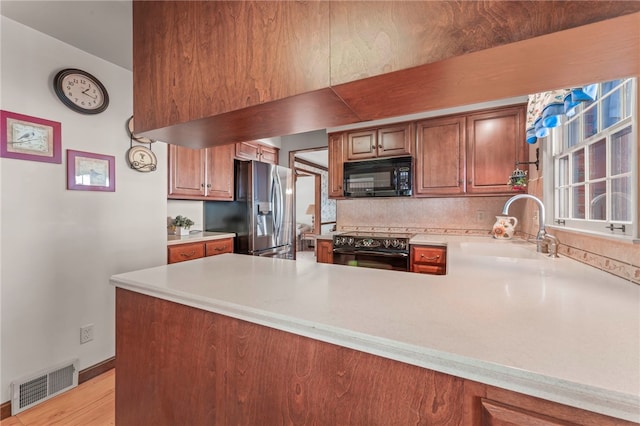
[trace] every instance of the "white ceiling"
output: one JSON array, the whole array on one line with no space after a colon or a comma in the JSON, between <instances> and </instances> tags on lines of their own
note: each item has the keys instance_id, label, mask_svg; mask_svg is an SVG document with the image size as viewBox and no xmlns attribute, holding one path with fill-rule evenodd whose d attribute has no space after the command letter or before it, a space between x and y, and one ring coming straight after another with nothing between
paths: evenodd
<instances>
[{"instance_id":1,"label":"white ceiling","mask_svg":"<svg viewBox=\"0 0 640 426\"><path fill-rule=\"evenodd\" d=\"M65 1L49 0L45 1L35 0L0 0L0 14L96 56L132 71L132 0L97 0Z\"/></svg>"}]
</instances>

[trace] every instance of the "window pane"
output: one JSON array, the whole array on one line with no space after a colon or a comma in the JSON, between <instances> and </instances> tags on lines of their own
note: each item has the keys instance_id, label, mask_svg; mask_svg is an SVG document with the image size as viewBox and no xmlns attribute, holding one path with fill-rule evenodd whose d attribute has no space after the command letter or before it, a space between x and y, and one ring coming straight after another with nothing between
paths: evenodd
<instances>
[{"instance_id":1,"label":"window pane","mask_svg":"<svg viewBox=\"0 0 640 426\"><path fill-rule=\"evenodd\" d=\"M632 87L631 80L628 80L624 87L625 94L624 99L624 106L625 104L624 112L624 116L625 118L630 116L631 115L632 107L632 99L633 101L632 92Z\"/></svg>"},{"instance_id":2,"label":"window pane","mask_svg":"<svg viewBox=\"0 0 640 426\"><path fill-rule=\"evenodd\" d=\"M558 210L557 216L560 218L569 218L569 188L562 188L557 191L558 196L558 200L557 204Z\"/></svg>"},{"instance_id":3,"label":"window pane","mask_svg":"<svg viewBox=\"0 0 640 426\"><path fill-rule=\"evenodd\" d=\"M621 84L623 80L613 80L606 82L602 83L602 91L601 89L602 96L604 96L611 91L617 87Z\"/></svg>"},{"instance_id":4,"label":"window pane","mask_svg":"<svg viewBox=\"0 0 640 426\"><path fill-rule=\"evenodd\" d=\"M632 165L632 150L631 131L631 127L628 127L612 135L611 139L612 147L611 151L612 155L611 162L611 175L613 176L630 172Z\"/></svg>"},{"instance_id":5,"label":"window pane","mask_svg":"<svg viewBox=\"0 0 640 426\"><path fill-rule=\"evenodd\" d=\"M598 115L597 104L596 104L587 110L586 110L583 116L583 123L584 138L586 139L592 136L598 132L597 115Z\"/></svg>"},{"instance_id":6,"label":"window pane","mask_svg":"<svg viewBox=\"0 0 640 426\"><path fill-rule=\"evenodd\" d=\"M580 149L572 154L572 166L573 170L572 175L572 183L577 183L584 182L585 176L585 169L584 171L585 166L584 149Z\"/></svg>"},{"instance_id":7,"label":"window pane","mask_svg":"<svg viewBox=\"0 0 640 426\"><path fill-rule=\"evenodd\" d=\"M594 183L589 185L590 193L590 220L606 220L607 197L606 192L606 183L605 181Z\"/></svg>"},{"instance_id":8,"label":"window pane","mask_svg":"<svg viewBox=\"0 0 640 426\"><path fill-rule=\"evenodd\" d=\"M569 184L569 169L568 165L569 161L569 156L565 156L558 159L557 168L557 174L558 178L557 183L558 186L565 186Z\"/></svg>"},{"instance_id":9,"label":"window pane","mask_svg":"<svg viewBox=\"0 0 640 426\"><path fill-rule=\"evenodd\" d=\"M611 199L612 221L631 221L632 212L631 193L631 178L627 176L627 177L612 179L611 183L612 189Z\"/></svg>"},{"instance_id":10,"label":"window pane","mask_svg":"<svg viewBox=\"0 0 640 426\"><path fill-rule=\"evenodd\" d=\"M610 96L602 99L603 128L605 129L616 123L622 119L622 87L613 92Z\"/></svg>"},{"instance_id":11,"label":"window pane","mask_svg":"<svg viewBox=\"0 0 640 426\"><path fill-rule=\"evenodd\" d=\"M580 140L580 120L576 119L568 124L567 133L567 138L566 147L568 148L572 147L577 144Z\"/></svg>"},{"instance_id":12,"label":"window pane","mask_svg":"<svg viewBox=\"0 0 640 426\"><path fill-rule=\"evenodd\" d=\"M572 213L572 218L579 219L585 219L585 185L580 185L572 188L572 202L573 206Z\"/></svg>"},{"instance_id":13,"label":"window pane","mask_svg":"<svg viewBox=\"0 0 640 426\"><path fill-rule=\"evenodd\" d=\"M603 139L589 146L589 179L597 179L606 177L606 141Z\"/></svg>"}]
</instances>

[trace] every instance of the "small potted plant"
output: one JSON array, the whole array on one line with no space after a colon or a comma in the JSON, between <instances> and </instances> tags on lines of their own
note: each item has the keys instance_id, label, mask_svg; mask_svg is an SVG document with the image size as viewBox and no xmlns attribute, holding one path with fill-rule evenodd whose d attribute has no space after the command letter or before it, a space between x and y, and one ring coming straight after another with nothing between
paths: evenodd
<instances>
[{"instance_id":1,"label":"small potted plant","mask_svg":"<svg viewBox=\"0 0 640 426\"><path fill-rule=\"evenodd\" d=\"M189 230L194 223L192 220L184 216L179 215L174 218L173 223L175 227L175 235L188 235L190 231Z\"/></svg>"}]
</instances>

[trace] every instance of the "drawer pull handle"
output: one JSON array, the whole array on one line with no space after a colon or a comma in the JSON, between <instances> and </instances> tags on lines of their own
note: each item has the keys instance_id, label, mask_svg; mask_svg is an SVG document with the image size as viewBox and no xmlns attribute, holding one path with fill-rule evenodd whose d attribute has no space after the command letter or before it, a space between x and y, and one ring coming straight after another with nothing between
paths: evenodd
<instances>
[{"instance_id":1,"label":"drawer pull handle","mask_svg":"<svg viewBox=\"0 0 640 426\"><path fill-rule=\"evenodd\" d=\"M429 261L433 261L438 260L440 256L438 255L434 256L436 257L425 258L425 255L423 254L421 254L421 259L423 259Z\"/></svg>"},{"instance_id":2,"label":"drawer pull handle","mask_svg":"<svg viewBox=\"0 0 640 426\"><path fill-rule=\"evenodd\" d=\"M180 256L185 257L193 257L191 256L195 255L195 250L193 250L189 253L180 253Z\"/></svg>"},{"instance_id":3,"label":"drawer pull handle","mask_svg":"<svg viewBox=\"0 0 640 426\"><path fill-rule=\"evenodd\" d=\"M217 251L223 251L227 249L227 246L225 245L221 247L215 247L214 250Z\"/></svg>"}]
</instances>

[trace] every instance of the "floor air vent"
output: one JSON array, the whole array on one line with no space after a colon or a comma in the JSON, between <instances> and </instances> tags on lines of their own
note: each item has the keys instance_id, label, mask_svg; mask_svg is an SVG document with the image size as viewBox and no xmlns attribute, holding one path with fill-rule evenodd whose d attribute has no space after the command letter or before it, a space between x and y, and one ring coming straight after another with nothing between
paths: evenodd
<instances>
[{"instance_id":1,"label":"floor air vent","mask_svg":"<svg viewBox=\"0 0 640 426\"><path fill-rule=\"evenodd\" d=\"M78 358L71 361L22 378L11 383L12 395L11 407L12 415L16 414L78 385Z\"/></svg>"}]
</instances>

